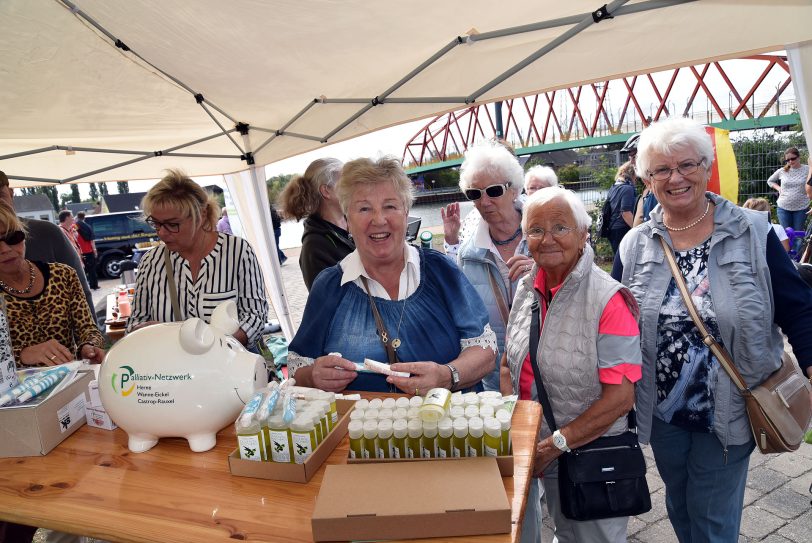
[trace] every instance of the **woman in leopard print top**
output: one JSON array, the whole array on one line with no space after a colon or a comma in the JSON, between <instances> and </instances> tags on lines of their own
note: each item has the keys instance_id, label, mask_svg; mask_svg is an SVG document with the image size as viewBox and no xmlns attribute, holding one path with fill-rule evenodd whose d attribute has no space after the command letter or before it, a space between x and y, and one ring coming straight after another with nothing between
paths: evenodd
<instances>
[{"instance_id":1,"label":"woman in leopard print top","mask_svg":"<svg viewBox=\"0 0 812 543\"><path fill-rule=\"evenodd\" d=\"M78 277L72 268L58 263L31 262L24 258L25 250L25 229L13 212L6 205L0 205L0 292L8 321L14 357L18 366L59 364L82 358L95 362L101 362L104 356L103 340L86 303Z\"/></svg>"}]
</instances>

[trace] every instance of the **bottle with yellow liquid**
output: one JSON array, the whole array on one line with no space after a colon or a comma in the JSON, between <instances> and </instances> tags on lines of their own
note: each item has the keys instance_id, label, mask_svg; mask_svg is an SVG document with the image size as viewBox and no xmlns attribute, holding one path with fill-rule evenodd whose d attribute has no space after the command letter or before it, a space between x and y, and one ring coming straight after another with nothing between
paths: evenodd
<instances>
[{"instance_id":1,"label":"bottle with yellow liquid","mask_svg":"<svg viewBox=\"0 0 812 543\"><path fill-rule=\"evenodd\" d=\"M500 456L508 456L512 454L512 447L510 431L511 427L511 413L505 410L501 409L496 412L496 419L500 422L501 430L501 441Z\"/></svg>"},{"instance_id":2,"label":"bottle with yellow liquid","mask_svg":"<svg viewBox=\"0 0 812 543\"><path fill-rule=\"evenodd\" d=\"M366 420L363 424L363 442L362 457L365 459L373 459L377 457L376 444L378 425L376 420Z\"/></svg>"},{"instance_id":3,"label":"bottle with yellow liquid","mask_svg":"<svg viewBox=\"0 0 812 543\"><path fill-rule=\"evenodd\" d=\"M466 441L468 454L469 457L479 457L483 456L483 437L484 433L483 428L483 423L482 419L478 417L468 419L468 432L469 434Z\"/></svg>"},{"instance_id":4,"label":"bottle with yellow liquid","mask_svg":"<svg viewBox=\"0 0 812 543\"><path fill-rule=\"evenodd\" d=\"M270 449L269 460L279 463L289 463L293 462L293 457L292 453L293 447L292 439L288 425L284 422L282 413L278 412L269 416L267 429L268 433L268 449Z\"/></svg>"},{"instance_id":5,"label":"bottle with yellow liquid","mask_svg":"<svg viewBox=\"0 0 812 543\"><path fill-rule=\"evenodd\" d=\"M320 391L319 400L327 402L328 406L328 422L329 430L332 430L336 425L338 420L337 405L335 395L335 393L326 391Z\"/></svg>"},{"instance_id":6,"label":"bottle with yellow liquid","mask_svg":"<svg viewBox=\"0 0 812 543\"><path fill-rule=\"evenodd\" d=\"M391 458L391 454L393 430L393 425L391 420L385 419L378 422L376 446L376 458L383 459Z\"/></svg>"},{"instance_id":7,"label":"bottle with yellow liquid","mask_svg":"<svg viewBox=\"0 0 812 543\"><path fill-rule=\"evenodd\" d=\"M453 434L451 444L452 456L457 458L466 456L467 452L467 446L466 442L468 434L468 420L464 418L459 418L453 420Z\"/></svg>"},{"instance_id":8,"label":"bottle with yellow liquid","mask_svg":"<svg viewBox=\"0 0 812 543\"><path fill-rule=\"evenodd\" d=\"M293 447L293 456L295 464L303 464L316 448L316 434L315 425L312 416L303 413L295 417L290 426L291 436Z\"/></svg>"},{"instance_id":9,"label":"bottle with yellow liquid","mask_svg":"<svg viewBox=\"0 0 812 543\"><path fill-rule=\"evenodd\" d=\"M314 424L314 428L316 435L316 447L323 441L324 437L322 426L320 422L321 414L319 407L311 403L306 407L302 412L313 419Z\"/></svg>"},{"instance_id":10,"label":"bottle with yellow liquid","mask_svg":"<svg viewBox=\"0 0 812 543\"><path fill-rule=\"evenodd\" d=\"M501 444L501 425L497 419L493 417L484 419L484 427L483 450L485 456L491 456L493 457L500 456Z\"/></svg>"},{"instance_id":11,"label":"bottle with yellow liquid","mask_svg":"<svg viewBox=\"0 0 812 543\"><path fill-rule=\"evenodd\" d=\"M449 458L453 456L452 453L451 442L453 434L453 420L447 417L442 419L438 423L437 454L437 458Z\"/></svg>"},{"instance_id":12,"label":"bottle with yellow liquid","mask_svg":"<svg viewBox=\"0 0 812 543\"><path fill-rule=\"evenodd\" d=\"M392 456L392 458L403 459L401 458L406 458L406 441L408 433L407 423L407 419L398 419L393 422Z\"/></svg>"},{"instance_id":13,"label":"bottle with yellow liquid","mask_svg":"<svg viewBox=\"0 0 812 543\"><path fill-rule=\"evenodd\" d=\"M423 421L423 434L421 440L421 454L422 458L437 458L437 444L438 426L436 421Z\"/></svg>"},{"instance_id":14,"label":"bottle with yellow liquid","mask_svg":"<svg viewBox=\"0 0 812 543\"><path fill-rule=\"evenodd\" d=\"M363 444L364 440L363 423L359 420L354 420L349 423L348 429L350 448L349 455L350 453L350 458L357 459L363 458Z\"/></svg>"},{"instance_id":15,"label":"bottle with yellow liquid","mask_svg":"<svg viewBox=\"0 0 812 543\"><path fill-rule=\"evenodd\" d=\"M429 390L426 395L422 404L419 408L420 418L425 421L437 422L447 414L450 405L451 397L451 393L448 389L442 388L435 388Z\"/></svg>"},{"instance_id":16,"label":"bottle with yellow liquid","mask_svg":"<svg viewBox=\"0 0 812 543\"><path fill-rule=\"evenodd\" d=\"M421 441L423 433L422 422L418 419L410 419L407 424L406 453L406 458L421 458L422 453L421 448Z\"/></svg>"}]
</instances>

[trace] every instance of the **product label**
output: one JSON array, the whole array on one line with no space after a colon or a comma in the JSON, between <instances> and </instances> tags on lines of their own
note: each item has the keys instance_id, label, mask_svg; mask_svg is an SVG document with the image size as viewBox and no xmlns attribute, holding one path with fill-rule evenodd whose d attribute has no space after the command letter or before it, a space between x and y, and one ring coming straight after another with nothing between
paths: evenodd
<instances>
[{"instance_id":1,"label":"product label","mask_svg":"<svg viewBox=\"0 0 812 543\"><path fill-rule=\"evenodd\" d=\"M271 430L269 432L272 460L275 462L286 463L290 463L291 459L287 431Z\"/></svg>"},{"instance_id":2,"label":"product label","mask_svg":"<svg viewBox=\"0 0 812 543\"><path fill-rule=\"evenodd\" d=\"M498 456L498 449L485 444L484 446L484 450L485 456L489 456L494 457Z\"/></svg>"},{"instance_id":3,"label":"product label","mask_svg":"<svg viewBox=\"0 0 812 543\"><path fill-rule=\"evenodd\" d=\"M441 458L447 458L447 453L444 449L440 448L439 450L438 448L438 457Z\"/></svg>"},{"instance_id":4,"label":"product label","mask_svg":"<svg viewBox=\"0 0 812 543\"><path fill-rule=\"evenodd\" d=\"M456 447L452 447L452 455L454 458L458 458L462 457L460 449Z\"/></svg>"},{"instance_id":5,"label":"product label","mask_svg":"<svg viewBox=\"0 0 812 543\"><path fill-rule=\"evenodd\" d=\"M78 423L79 421L85 417L85 398L84 393L80 393L78 396L57 411L57 416L61 433L64 433Z\"/></svg>"},{"instance_id":6,"label":"product label","mask_svg":"<svg viewBox=\"0 0 812 543\"><path fill-rule=\"evenodd\" d=\"M384 451L384 450L382 447L378 446L376 446L376 458L382 459L380 458L385 458Z\"/></svg>"},{"instance_id":7,"label":"product label","mask_svg":"<svg viewBox=\"0 0 812 543\"><path fill-rule=\"evenodd\" d=\"M294 450L294 459L296 464L302 464L313 452L310 433L305 433L293 432L291 433Z\"/></svg>"},{"instance_id":8,"label":"product label","mask_svg":"<svg viewBox=\"0 0 812 543\"><path fill-rule=\"evenodd\" d=\"M368 459L370 458L369 451L366 447L364 447L361 452L364 459Z\"/></svg>"},{"instance_id":9,"label":"product label","mask_svg":"<svg viewBox=\"0 0 812 543\"><path fill-rule=\"evenodd\" d=\"M258 434L252 435L238 435L238 446L240 453L240 458L245 460L258 461L262 460L261 456L260 439Z\"/></svg>"},{"instance_id":10,"label":"product label","mask_svg":"<svg viewBox=\"0 0 812 543\"><path fill-rule=\"evenodd\" d=\"M478 456L477 452L478 453L477 449L469 445L468 447L467 445L467 456L472 457L476 457Z\"/></svg>"},{"instance_id":11,"label":"product label","mask_svg":"<svg viewBox=\"0 0 812 543\"><path fill-rule=\"evenodd\" d=\"M337 422L338 418L337 411L331 411L330 414L333 425L334 424Z\"/></svg>"},{"instance_id":12,"label":"product label","mask_svg":"<svg viewBox=\"0 0 812 543\"><path fill-rule=\"evenodd\" d=\"M411 458L409 459L415 458L415 450L412 448L407 446L406 453L407 458Z\"/></svg>"},{"instance_id":13,"label":"product label","mask_svg":"<svg viewBox=\"0 0 812 543\"><path fill-rule=\"evenodd\" d=\"M400 457L400 452L398 448L398 447L393 444L390 444L390 458L394 458L399 459Z\"/></svg>"},{"instance_id":14,"label":"product label","mask_svg":"<svg viewBox=\"0 0 812 543\"><path fill-rule=\"evenodd\" d=\"M422 447L421 453L421 457L424 458L431 458L431 454L430 450L426 447Z\"/></svg>"}]
</instances>

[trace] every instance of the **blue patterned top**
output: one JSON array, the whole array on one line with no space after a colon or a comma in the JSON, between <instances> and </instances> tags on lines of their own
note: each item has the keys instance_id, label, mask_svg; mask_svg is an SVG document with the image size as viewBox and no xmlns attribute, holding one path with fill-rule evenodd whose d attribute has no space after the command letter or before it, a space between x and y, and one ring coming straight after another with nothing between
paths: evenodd
<instances>
[{"instance_id":1,"label":"blue patterned top","mask_svg":"<svg viewBox=\"0 0 812 543\"><path fill-rule=\"evenodd\" d=\"M400 338L401 344L397 351L399 361L430 361L445 364L457 358L469 339L472 345L481 345L480 339L489 332L487 312L480 297L456 265L444 255L436 251L420 248L420 284L412 295L399 301L374 298L390 338ZM302 360L306 364L314 359L332 352L338 352L347 360L363 363L365 357L385 363L388 356L378 336L367 293L352 282L341 285L342 270L339 264L321 272L313 285L308 298L301 325L289 348L289 360ZM347 386L348 390L389 391L384 375L359 373L357 378Z\"/></svg>"}]
</instances>

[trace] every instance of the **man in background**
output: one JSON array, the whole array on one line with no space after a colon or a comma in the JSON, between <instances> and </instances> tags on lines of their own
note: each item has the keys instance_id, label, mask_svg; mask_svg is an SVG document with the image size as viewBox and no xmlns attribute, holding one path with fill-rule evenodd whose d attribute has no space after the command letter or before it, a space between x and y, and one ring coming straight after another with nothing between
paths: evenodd
<instances>
[{"instance_id":1,"label":"man in background","mask_svg":"<svg viewBox=\"0 0 812 543\"><path fill-rule=\"evenodd\" d=\"M50 222L40 220L23 218L22 221L28 230L25 257L31 260L37 260L43 262L59 262L70 266L75 269L82 285L91 313L95 316L91 292L77 250L73 248L68 240L59 227ZM14 209L13 198L13 192L9 185L9 180L5 173L0 170L0 201Z\"/></svg>"},{"instance_id":2,"label":"man in background","mask_svg":"<svg viewBox=\"0 0 812 543\"><path fill-rule=\"evenodd\" d=\"M97 250L95 244L95 234L91 226L85 220L86 214L82 211L77 214L76 228L78 234L77 239L81 253L86 274L89 285L92 290L99 290L97 274Z\"/></svg>"}]
</instances>

